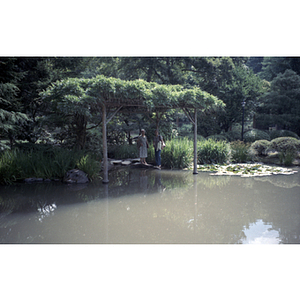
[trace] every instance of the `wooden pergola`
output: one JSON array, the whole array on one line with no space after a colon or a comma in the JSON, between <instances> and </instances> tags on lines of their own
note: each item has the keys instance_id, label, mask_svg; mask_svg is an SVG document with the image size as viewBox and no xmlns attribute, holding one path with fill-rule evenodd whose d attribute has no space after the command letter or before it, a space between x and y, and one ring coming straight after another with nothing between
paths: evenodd
<instances>
[{"instance_id":1,"label":"wooden pergola","mask_svg":"<svg viewBox=\"0 0 300 300\"><path fill-rule=\"evenodd\" d=\"M210 112L220 107L224 107L224 103L216 97L198 88L189 89L185 89L181 86L177 85L161 85L154 83L149 83L142 80L129 81L125 81L115 78L108 78L101 75L94 78L90 82L88 94L94 98L99 106L101 104L102 116L103 154L103 170L104 174L103 183L108 183L108 165L107 142L107 124L119 111L126 111L129 107L131 111L142 110L149 112L164 112L169 109L173 109L177 108L182 109L194 126L194 163L193 174L198 174L197 167L197 111ZM107 109L112 109L114 110L110 118L107 118Z\"/></svg>"},{"instance_id":2,"label":"wooden pergola","mask_svg":"<svg viewBox=\"0 0 300 300\"><path fill-rule=\"evenodd\" d=\"M119 112L134 111L156 113L159 120L159 112L161 114L169 109L182 109L194 126L194 169L193 173L197 175L197 113L200 112L210 113L226 105L216 97L196 87L189 89L184 88L180 85L162 85L152 82L147 82L143 80L138 80L128 81L115 78L99 75L93 78L69 78L53 83L47 90L42 93L42 98L48 101L53 101L57 103L57 109L63 111L63 113L68 114L68 107L72 108L75 107L75 114L82 114L86 118L90 115L91 111L97 112L102 111L103 153L103 168L104 174L103 183L108 183L107 127L107 123ZM113 111L111 116L107 118L108 109Z\"/></svg>"}]
</instances>

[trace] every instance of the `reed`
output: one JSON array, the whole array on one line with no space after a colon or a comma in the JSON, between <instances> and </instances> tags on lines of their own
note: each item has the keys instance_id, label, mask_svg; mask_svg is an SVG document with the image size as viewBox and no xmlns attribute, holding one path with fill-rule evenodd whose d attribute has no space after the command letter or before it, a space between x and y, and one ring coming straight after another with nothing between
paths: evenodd
<instances>
[{"instance_id":1,"label":"reed","mask_svg":"<svg viewBox=\"0 0 300 300\"><path fill-rule=\"evenodd\" d=\"M162 150L161 154L162 162L162 166L167 168L176 169L181 169L189 167L192 162L193 158L193 141L192 141L187 138L180 138L176 139L173 139L169 141L166 141L166 147Z\"/></svg>"},{"instance_id":2,"label":"reed","mask_svg":"<svg viewBox=\"0 0 300 300\"><path fill-rule=\"evenodd\" d=\"M42 150L35 150L33 149L23 150L16 149L3 151L0 155L0 184L11 184L17 181L32 177L47 179L62 179L67 171L78 167L88 174L90 179L96 178L100 171L100 162L91 156L80 152L57 148L52 149Z\"/></svg>"},{"instance_id":3,"label":"reed","mask_svg":"<svg viewBox=\"0 0 300 300\"><path fill-rule=\"evenodd\" d=\"M249 143L245 143L241 141L230 142L231 152L231 158L232 162L240 163L244 163L247 162L252 159L249 151L250 149L251 144Z\"/></svg>"},{"instance_id":4,"label":"reed","mask_svg":"<svg viewBox=\"0 0 300 300\"><path fill-rule=\"evenodd\" d=\"M201 164L212 164L210 163L217 164L221 164L226 162L229 161L230 155L230 150L226 141L222 141L220 140L218 141L213 139L209 139L199 142L198 143L198 163Z\"/></svg>"}]
</instances>

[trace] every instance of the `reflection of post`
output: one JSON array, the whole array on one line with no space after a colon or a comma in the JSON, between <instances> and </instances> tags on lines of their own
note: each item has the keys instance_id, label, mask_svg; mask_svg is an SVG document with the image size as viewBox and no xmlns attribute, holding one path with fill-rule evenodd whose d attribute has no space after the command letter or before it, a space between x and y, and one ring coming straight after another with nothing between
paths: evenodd
<instances>
[{"instance_id":1,"label":"reflection of post","mask_svg":"<svg viewBox=\"0 0 300 300\"><path fill-rule=\"evenodd\" d=\"M140 187L142 191L146 192L148 188L148 177L147 172L146 170L142 170L140 173L139 184L140 182Z\"/></svg>"},{"instance_id":2,"label":"reflection of post","mask_svg":"<svg viewBox=\"0 0 300 300\"><path fill-rule=\"evenodd\" d=\"M193 174L198 174L197 167L197 110L195 107L194 114L194 170Z\"/></svg>"},{"instance_id":3,"label":"reflection of post","mask_svg":"<svg viewBox=\"0 0 300 300\"><path fill-rule=\"evenodd\" d=\"M108 190L108 184L105 184L104 187L104 193L106 201L106 243L108 243L108 231L109 215L109 207Z\"/></svg>"},{"instance_id":4,"label":"reflection of post","mask_svg":"<svg viewBox=\"0 0 300 300\"><path fill-rule=\"evenodd\" d=\"M194 203L195 207L194 214L194 237L196 238L197 221L198 215L197 203L198 203L197 186L197 180L198 176L194 176Z\"/></svg>"},{"instance_id":5,"label":"reflection of post","mask_svg":"<svg viewBox=\"0 0 300 300\"><path fill-rule=\"evenodd\" d=\"M107 146L107 138L106 119L106 108L105 103L103 103L102 108L102 125L103 151L103 169L104 177L102 182L104 183L108 183L109 182L108 177L108 165Z\"/></svg>"}]
</instances>

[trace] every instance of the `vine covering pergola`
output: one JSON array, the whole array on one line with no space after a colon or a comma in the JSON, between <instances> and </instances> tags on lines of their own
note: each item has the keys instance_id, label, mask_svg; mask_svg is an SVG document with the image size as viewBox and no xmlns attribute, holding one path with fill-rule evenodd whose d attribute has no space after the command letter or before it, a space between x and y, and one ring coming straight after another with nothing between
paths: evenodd
<instances>
[{"instance_id":1,"label":"vine covering pergola","mask_svg":"<svg viewBox=\"0 0 300 300\"><path fill-rule=\"evenodd\" d=\"M103 157L103 168L104 174L103 183L108 183L107 129L107 124L117 112L126 110L137 111L153 112L157 114L160 112L164 112L169 109L182 109L189 119L194 125L194 174L197 174L197 112L212 112L226 105L216 97L204 91L197 87L187 89L180 85L163 85L152 82L147 82L143 80L138 80L128 81L110 77L109 78L102 75L89 79L70 79L58 82L54 84L43 93L43 96L49 99L55 99L59 96L68 105L66 101L76 102L79 106L82 102L87 102L92 109L102 110ZM107 120L107 109L112 109L114 114Z\"/></svg>"}]
</instances>

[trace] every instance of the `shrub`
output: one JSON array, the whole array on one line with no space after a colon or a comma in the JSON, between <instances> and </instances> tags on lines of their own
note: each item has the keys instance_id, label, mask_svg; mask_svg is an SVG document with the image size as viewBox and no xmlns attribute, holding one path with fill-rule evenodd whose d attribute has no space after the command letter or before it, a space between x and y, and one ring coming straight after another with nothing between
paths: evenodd
<instances>
[{"instance_id":1,"label":"shrub","mask_svg":"<svg viewBox=\"0 0 300 300\"><path fill-rule=\"evenodd\" d=\"M271 140L272 140L279 137L293 137L297 139L299 139L299 136L295 133L291 131L287 130L273 130L269 132L269 133Z\"/></svg>"},{"instance_id":2,"label":"shrub","mask_svg":"<svg viewBox=\"0 0 300 300\"><path fill-rule=\"evenodd\" d=\"M139 157L138 149L136 144L131 145L127 144L123 144L125 145L119 145L111 146L109 149L109 155L111 158L120 159L135 158ZM151 143L148 141L149 142L149 146L151 146Z\"/></svg>"},{"instance_id":3,"label":"shrub","mask_svg":"<svg viewBox=\"0 0 300 300\"><path fill-rule=\"evenodd\" d=\"M83 156L77 161L76 165L78 168L79 169L85 172L88 176L90 180L96 179L99 175L101 169L101 165L100 161L93 159L90 155L86 154L88 155Z\"/></svg>"},{"instance_id":4,"label":"shrub","mask_svg":"<svg viewBox=\"0 0 300 300\"><path fill-rule=\"evenodd\" d=\"M187 138L179 138L177 139L173 139L169 141L166 141L166 147L162 150L161 154L162 162L162 166L173 169L173 168L180 169L188 167L191 163L193 159L193 142ZM151 161L151 154L153 149L153 157L154 153L153 147L149 147L152 149L148 153L148 161Z\"/></svg>"},{"instance_id":5,"label":"shrub","mask_svg":"<svg viewBox=\"0 0 300 300\"><path fill-rule=\"evenodd\" d=\"M279 152L291 152L296 153L296 151L300 151L300 142L298 139L291 137L280 137L272 140L269 145L268 150L273 150Z\"/></svg>"},{"instance_id":6,"label":"shrub","mask_svg":"<svg viewBox=\"0 0 300 300\"><path fill-rule=\"evenodd\" d=\"M294 160L296 157L296 153L292 151L288 150L289 151L283 151L279 153L279 155L280 163L285 165L286 166L290 166L292 165Z\"/></svg>"},{"instance_id":7,"label":"shrub","mask_svg":"<svg viewBox=\"0 0 300 300\"><path fill-rule=\"evenodd\" d=\"M87 173L90 178L95 178L98 171L100 171L100 162L83 153L60 148L44 148L45 151L33 149L20 150L18 149L4 151L0 156L0 184L11 184L14 182L27 178L34 177L48 179L53 179L57 178L62 179L66 172L77 167L82 168Z\"/></svg>"},{"instance_id":8,"label":"shrub","mask_svg":"<svg viewBox=\"0 0 300 300\"><path fill-rule=\"evenodd\" d=\"M229 131L223 134L227 139L229 142L237 140L240 140L241 138L241 131L233 130L231 131Z\"/></svg>"},{"instance_id":9,"label":"shrub","mask_svg":"<svg viewBox=\"0 0 300 300\"><path fill-rule=\"evenodd\" d=\"M5 150L5 151L1 153L0 160L0 184L10 184L17 180L18 174L18 166L16 163L17 151L15 150L11 151L9 150Z\"/></svg>"},{"instance_id":10,"label":"shrub","mask_svg":"<svg viewBox=\"0 0 300 300\"><path fill-rule=\"evenodd\" d=\"M218 141L211 139L209 139L198 143L198 163L200 164L221 163L225 163L229 158L230 150L227 143L224 141Z\"/></svg>"},{"instance_id":11,"label":"shrub","mask_svg":"<svg viewBox=\"0 0 300 300\"><path fill-rule=\"evenodd\" d=\"M221 134L217 134L209 136L208 135L207 139L211 139L217 141L224 141L228 142L228 139L225 135Z\"/></svg>"},{"instance_id":12,"label":"shrub","mask_svg":"<svg viewBox=\"0 0 300 300\"><path fill-rule=\"evenodd\" d=\"M255 152L258 156L267 155L267 150L270 144L271 143L267 140L258 140L251 144L250 149L250 150Z\"/></svg>"},{"instance_id":13,"label":"shrub","mask_svg":"<svg viewBox=\"0 0 300 300\"><path fill-rule=\"evenodd\" d=\"M193 125L189 123L187 124L182 124L182 126L180 127L178 127L178 136L184 137L190 135L192 131Z\"/></svg>"},{"instance_id":14,"label":"shrub","mask_svg":"<svg viewBox=\"0 0 300 300\"><path fill-rule=\"evenodd\" d=\"M231 152L231 159L233 162L242 163L251 160L251 157L249 153L250 145L249 143L245 143L241 141L230 142Z\"/></svg>"},{"instance_id":15,"label":"shrub","mask_svg":"<svg viewBox=\"0 0 300 300\"><path fill-rule=\"evenodd\" d=\"M270 141L271 139L269 135L269 134L264 131L256 129L252 129L244 133L244 141L247 143L252 143L256 141L257 140L266 140Z\"/></svg>"}]
</instances>

